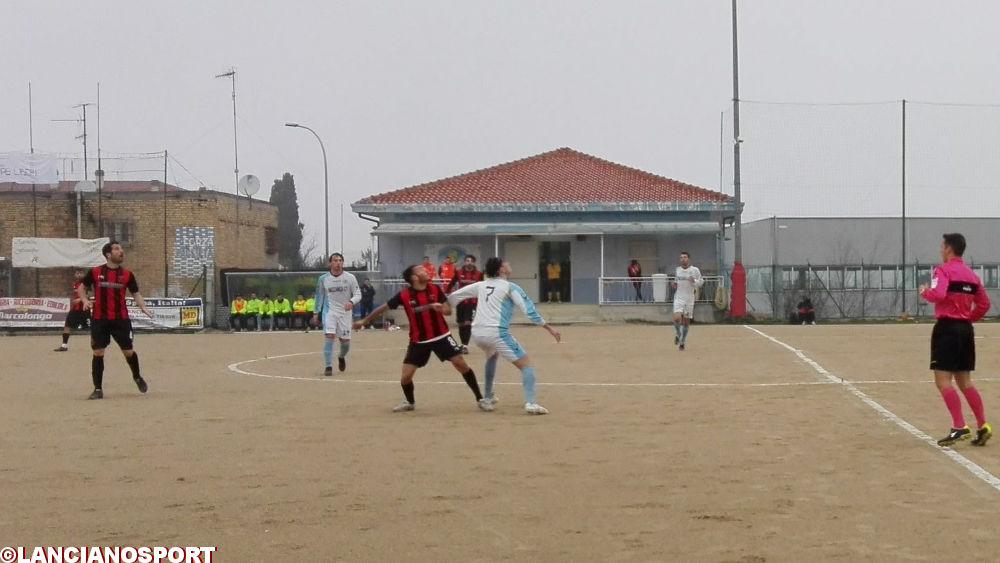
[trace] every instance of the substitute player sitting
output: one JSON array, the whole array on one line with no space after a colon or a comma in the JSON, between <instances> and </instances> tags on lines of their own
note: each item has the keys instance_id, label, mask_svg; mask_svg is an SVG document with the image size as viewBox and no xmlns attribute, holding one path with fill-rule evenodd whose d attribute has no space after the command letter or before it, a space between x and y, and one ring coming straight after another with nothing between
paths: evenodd
<instances>
[{"instance_id":1,"label":"substitute player sitting","mask_svg":"<svg viewBox=\"0 0 1000 563\"><path fill-rule=\"evenodd\" d=\"M689 252L682 251L680 255L680 264L675 271L675 279L671 284L675 289L673 309L673 319L675 331L674 343L681 350L685 349L686 338L693 315L697 289L703 285L704 281L699 268L691 265Z\"/></svg>"},{"instance_id":2,"label":"substitute player sitting","mask_svg":"<svg viewBox=\"0 0 1000 563\"><path fill-rule=\"evenodd\" d=\"M542 326L560 343L561 335L544 321L535 309L534 304L521 287L507 280L512 271L510 264L498 257L492 257L487 260L485 267L486 280L469 285L454 292L447 298L454 303L470 297L478 297L477 311L472 324L472 340L486 353L485 374L485 388L486 400L493 404L499 399L492 393L497 360L500 355L520 369L525 400L525 411L530 414L548 414L548 410L536 402L534 369L528 356L509 331L512 310L515 304L535 323Z\"/></svg>"},{"instance_id":3,"label":"substitute player sitting","mask_svg":"<svg viewBox=\"0 0 1000 563\"><path fill-rule=\"evenodd\" d=\"M401 384L406 401L394 407L393 412L411 411L415 409L415 399L413 378L417 369L426 365L433 352L441 362L449 360L472 390L481 410L493 411L492 403L483 398L475 374L465 361L460 347L451 334L445 316L451 313L451 308L442 289L429 281L434 272L418 265L406 267L402 275L409 285L365 317L354 323L354 328L358 329L387 310L403 307L408 319L410 341L403 361Z\"/></svg>"}]
</instances>

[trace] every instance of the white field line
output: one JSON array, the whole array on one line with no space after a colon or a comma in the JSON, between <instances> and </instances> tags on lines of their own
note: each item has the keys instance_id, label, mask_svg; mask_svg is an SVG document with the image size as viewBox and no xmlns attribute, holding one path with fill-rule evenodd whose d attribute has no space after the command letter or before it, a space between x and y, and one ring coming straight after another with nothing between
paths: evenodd
<instances>
[{"instance_id":1,"label":"white field line","mask_svg":"<svg viewBox=\"0 0 1000 563\"><path fill-rule=\"evenodd\" d=\"M852 383L832 374L801 351L751 326L743 325L746 329L750 330L793 353L804 362L809 365L827 381L840 384L847 390L877 412L884 418L896 424L918 439L937 449L974 475L995 489L1000 491L1000 479L972 461L950 448L942 448L938 446L936 440L904 420L881 405L859 389Z\"/></svg>"},{"instance_id":2,"label":"white field line","mask_svg":"<svg viewBox=\"0 0 1000 563\"><path fill-rule=\"evenodd\" d=\"M808 386L822 386L844 383L838 379L802 382L741 383L669 382L536 382L536 386L560 387L621 388L668 388L691 387L720 388L758 388ZM300 356L322 354L312 351L279 355L243 360L227 365L228 369L235 374L266 378L308 381L329 381L343 383L387 383L398 384L398 379L375 380L351 378L346 380L332 377L275 375L256 372L244 367L253 363ZM933 380L916 381L912 380L864 380L851 382L855 384L926 384ZM372 348L364 349L352 348L352 352L380 352L405 350L405 348ZM421 381L421 384L465 385L464 381ZM1000 378L977 377L977 382L1000 381ZM504 382L497 381L495 385L520 385L520 382Z\"/></svg>"}]
</instances>

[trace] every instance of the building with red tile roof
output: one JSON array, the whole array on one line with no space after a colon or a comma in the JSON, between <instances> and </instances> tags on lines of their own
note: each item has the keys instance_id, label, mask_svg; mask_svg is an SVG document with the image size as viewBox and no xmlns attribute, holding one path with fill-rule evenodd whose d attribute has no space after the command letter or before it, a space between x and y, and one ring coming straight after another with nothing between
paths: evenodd
<instances>
[{"instance_id":1,"label":"building with red tile roof","mask_svg":"<svg viewBox=\"0 0 1000 563\"><path fill-rule=\"evenodd\" d=\"M737 216L738 204L731 196L612 162L567 148L560 149L443 179L366 197L352 204L353 211L376 224L372 234L378 237L378 260L381 271L393 277L426 254L439 262L449 254L459 263L466 252L480 256L501 255L513 264L516 279L533 299L597 304L601 277L624 276L631 258L640 260L645 275L661 272L672 273L680 251L687 250L706 273L722 271L723 226ZM559 265L559 277L550 280L551 264Z\"/></svg>"}]
</instances>

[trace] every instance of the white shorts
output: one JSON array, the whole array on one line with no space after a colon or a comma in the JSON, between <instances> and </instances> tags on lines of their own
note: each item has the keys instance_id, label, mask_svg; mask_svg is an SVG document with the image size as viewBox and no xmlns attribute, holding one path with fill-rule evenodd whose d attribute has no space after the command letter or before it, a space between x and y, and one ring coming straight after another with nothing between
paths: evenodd
<instances>
[{"instance_id":1,"label":"white shorts","mask_svg":"<svg viewBox=\"0 0 1000 563\"><path fill-rule=\"evenodd\" d=\"M694 300L677 299L675 298L673 305L673 310L674 314L681 313L685 317L690 319L693 318L694 308Z\"/></svg>"},{"instance_id":2,"label":"white shorts","mask_svg":"<svg viewBox=\"0 0 1000 563\"><path fill-rule=\"evenodd\" d=\"M325 312L323 320L323 328L325 334L332 334L342 340L350 340L352 333L352 325L353 317L351 311L336 310L330 309Z\"/></svg>"},{"instance_id":3,"label":"white shorts","mask_svg":"<svg viewBox=\"0 0 1000 563\"><path fill-rule=\"evenodd\" d=\"M521 348L519 344L509 332L505 330L501 332L494 328L488 328L484 330L478 330L473 328L471 336L474 344L476 345L489 357L495 354L499 354L504 359L512 362L518 360L526 355L526 352Z\"/></svg>"}]
</instances>

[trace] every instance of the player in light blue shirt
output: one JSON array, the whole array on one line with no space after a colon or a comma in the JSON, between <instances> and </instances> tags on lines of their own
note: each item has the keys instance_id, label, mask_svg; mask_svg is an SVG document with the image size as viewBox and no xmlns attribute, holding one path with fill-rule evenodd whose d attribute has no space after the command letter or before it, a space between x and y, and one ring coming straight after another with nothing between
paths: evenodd
<instances>
[{"instance_id":1,"label":"player in light blue shirt","mask_svg":"<svg viewBox=\"0 0 1000 563\"><path fill-rule=\"evenodd\" d=\"M325 365L324 376L332 376L332 359L334 339L340 338L340 350L338 356L338 368L341 373L346 370L346 356L350 348L350 341L352 333L353 306L361 300L360 287L354 275L343 270L343 254L333 253L329 258L330 271L318 277L314 299L313 322L314 326L322 316L325 336L323 350Z\"/></svg>"},{"instance_id":2,"label":"player in light blue shirt","mask_svg":"<svg viewBox=\"0 0 1000 563\"><path fill-rule=\"evenodd\" d=\"M525 400L525 411L531 414L547 414L549 410L535 402L535 378L534 369L526 353L509 331L514 305L521 309L528 318L548 331L558 343L562 340L560 333L547 324L535 309L534 304L521 287L507 280L512 270L510 264L498 257L492 257L487 260L484 271L487 279L464 287L449 295L449 300L453 305L466 298L478 297L477 311L472 325L472 341L486 353L485 376L485 398L493 403L499 399L492 393L498 356L502 356L520 369Z\"/></svg>"}]
</instances>

